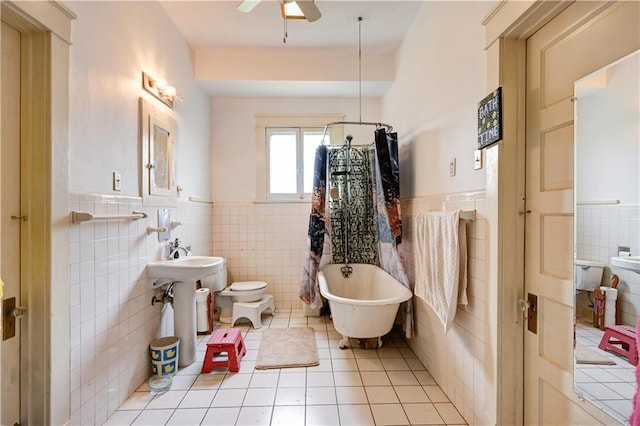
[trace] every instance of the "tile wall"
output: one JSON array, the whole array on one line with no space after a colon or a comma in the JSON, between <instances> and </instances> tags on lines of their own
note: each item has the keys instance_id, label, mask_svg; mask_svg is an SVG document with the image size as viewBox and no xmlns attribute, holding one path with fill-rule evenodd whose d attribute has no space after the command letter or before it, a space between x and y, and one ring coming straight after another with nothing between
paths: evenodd
<instances>
[{"instance_id":1,"label":"tile wall","mask_svg":"<svg viewBox=\"0 0 640 426\"><path fill-rule=\"evenodd\" d=\"M269 294L273 295L276 309L288 310L292 308L301 309L302 303L298 296L307 245L307 233L310 210L310 203L274 203L270 204L242 203L213 203L213 254L227 259L228 277L229 282L258 280L267 282Z\"/></svg>"},{"instance_id":2,"label":"tile wall","mask_svg":"<svg viewBox=\"0 0 640 426\"><path fill-rule=\"evenodd\" d=\"M485 304L488 290L485 281L485 257L488 247L486 224L482 217L484 193L470 193L409 199L402 202L404 231L403 256L410 281L414 282L415 270L413 217L422 210L450 210L461 209L477 211L477 221L468 224L469 256L469 278L468 291L470 303L468 310L458 310L454 325L446 336L429 308L421 300L414 300L415 310L416 336L408 342L450 399L469 422L480 424L491 423L485 412L491 412L483 398L491 384L485 378L485 360L489 360L490 349L485 346L487 326ZM302 302L297 298L307 242L307 230L310 207L308 203L274 204L234 203L213 203L213 253L228 259L229 281L254 280L267 280L278 310L300 309Z\"/></svg>"},{"instance_id":3,"label":"tile wall","mask_svg":"<svg viewBox=\"0 0 640 426\"><path fill-rule=\"evenodd\" d=\"M490 369L492 351L488 334L490 310L487 305L489 291L486 281L485 260L489 247L486 222L482 217L485 209L484 192L433 196L403 200L402 205L403 231L404 235L402 254L409 279L414 284L417 259L415 257L416 232L414 217L422 211L433 211L476 210L476 220L467 224L468 258L468 292L469 304L466 310L458 308L454 322L447 334L443 334L443 327L426 303L420 299L414 297L415 336L409 340L409 344L447 395L469 424L491 424L492 408L488 407L484 395L496 394L490 378L486 378Z\"/></svg>"},{"instance_id":4,"label":"tile wall","mask_svg":"<svg viewBox=\"0 0 640 426\"><path fill-rule=\"evenodd\" d=\"M161 323L172 323L171 312L160 305L151 306L151 298L157 293L148 285L144 271L146 262L160 258L162 250L155 233L150 235L145 231L148 225L157 225L157 209L143 206L139 197L123 197L71 192L69 196L71 210L85 211L97 215L118 215L129 214L134 210L146 212L150 217L139 220L115 220L86 222L69 226L71 248L70 317L70 391L71 419L73 425L102 424L149 375L148 343L162 334ZM182 225L172 229L172 238L179 237L185 245L191 245L195 254L211 255L212 242L212 204L179 201L177 208L170 209L172 220L181 221Z\"/></svg>"},{"instance_id":5,"label":"tile wall","mask_svg":"<svg viewBox=\"0 0 640 426\"><path fill-rule=\"evenodd\" d=\"M576 234L576 259L597 261L607 265L603 278L603 285L610 285L611 274L619 275L620 281L618 287L618 322L632 326L636 324L637 317L640 312L640 274L610 265L610 257L617 256L618 246L629 247L633 256L640 256L640 205L620 204L608 204L604 205L580 205L577 209ZM578 312L582 317L590 315L589 302L585 294L578 294Z\"/></svg>"}]
</instances>

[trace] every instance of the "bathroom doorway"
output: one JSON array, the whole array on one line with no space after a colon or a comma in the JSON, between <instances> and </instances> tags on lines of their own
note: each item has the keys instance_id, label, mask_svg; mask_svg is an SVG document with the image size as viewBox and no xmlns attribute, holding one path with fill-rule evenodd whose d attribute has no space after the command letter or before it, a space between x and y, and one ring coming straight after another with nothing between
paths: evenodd
<instances>
[{"instance_id":1,"label":"bathroom doorway","mask_svg":"<svg viewBox=\"0 0 640 426\"><path fill-rule=\"evenodd\" d=\"M21 413L21 386L22 376L21 359L22 319L19 318L23 304L21 288L21 230L24 219L21 214L20 191L21 92L21 35L17 29L2 21L0 41L2 54L0 71L2 100L0 162L1 205L2 211L0 227L1 254L0 265L0 273L4 283L3 296L3 313L1 359L2 398L0 423L7 425L20 424L24 418Z\"/></svg>"}]
</instances>

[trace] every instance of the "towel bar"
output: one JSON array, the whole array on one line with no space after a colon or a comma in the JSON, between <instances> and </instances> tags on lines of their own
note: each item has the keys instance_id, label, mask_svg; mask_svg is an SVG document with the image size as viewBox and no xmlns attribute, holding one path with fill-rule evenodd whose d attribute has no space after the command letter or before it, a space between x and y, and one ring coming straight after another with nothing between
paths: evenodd
<instances>
[{"instance_id":1,"label":"towel bar","mask_svg":"<svg viewBox=\"0 0 640 426\"><path fill-rule=\"evenodd\" d=\"M460 211L460 219L470 220L471 221L475 221L476 211L477 210L468 210L464 211Z\"/></svg>"},{"instance_id":2,"label":"towel bar","mask_svg":"<svg viewBox=\"0 0 640 426\"><path fill-rule=\"evenodd\" d=\"M75 224L88 221L101 220L129 219L135 220L147 218L148 217L147 213L139 211L134 211L129 215L123 215L101 216L97 216L87 212L77 211L71 211L71 222Z\"/></svg>"}]
</instances>

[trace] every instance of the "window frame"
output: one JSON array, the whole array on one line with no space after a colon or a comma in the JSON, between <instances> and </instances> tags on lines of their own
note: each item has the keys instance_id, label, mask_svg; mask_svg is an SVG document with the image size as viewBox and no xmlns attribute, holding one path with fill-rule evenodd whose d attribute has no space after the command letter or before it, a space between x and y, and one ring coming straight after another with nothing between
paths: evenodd
<instances>
[{"instance_id":1,"label":"window frame","mask_svg":"<svg viewBox=\"0 0 640 426\"><path fill-rule=\"evenodd\" d=\"M310 193L304 193L303 146L303 139L304 131L318 131L323 132L327 123L343 121L344 117L340 115L328 114L320 114L318 115L276 116L271 115L265 116L256 116L256 140L257 162L256 185L256 202L261 203L296 202L309 202L312 198ZM269 186L270 161L269 156L269 134L278 130L285 131L295 130L296 134L296 193L270 193ZM328 127L327 132L330 136L330 141L334 142L342 140L343 129L342 125Z\"/></svg>"}]
</instances>

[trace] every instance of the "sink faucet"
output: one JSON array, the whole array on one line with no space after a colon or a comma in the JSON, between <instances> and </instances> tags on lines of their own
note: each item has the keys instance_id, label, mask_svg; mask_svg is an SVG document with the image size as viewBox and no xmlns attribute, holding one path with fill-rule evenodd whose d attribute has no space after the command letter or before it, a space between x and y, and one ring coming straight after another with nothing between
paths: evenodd
<instances>
[{"instance_id":1,"label":"sink faucet","mask_svg":"<svg viewBox=\"0 0 640 426\"><path fill-rule=\"evenodd\" d=\"M168 251L169 253L167 257L168 260L174 259L178 259L180 256L180 250L182 250L183 251L185 256L189 256L192 254L191 253L187 248L180 246L180 241L177 237L173 242L168 243Z\"/></svg>"}]
</instances>

